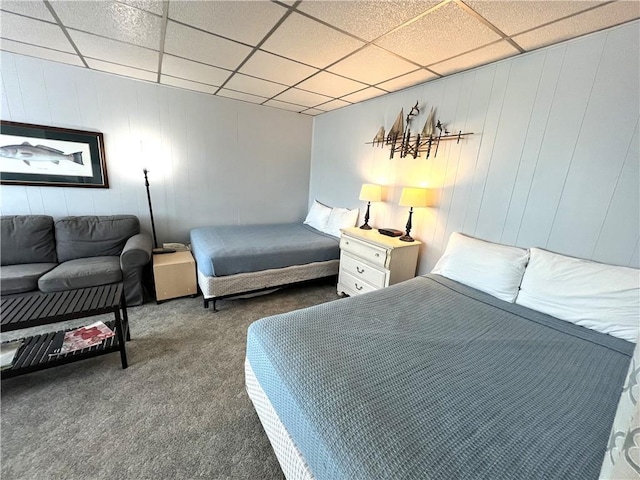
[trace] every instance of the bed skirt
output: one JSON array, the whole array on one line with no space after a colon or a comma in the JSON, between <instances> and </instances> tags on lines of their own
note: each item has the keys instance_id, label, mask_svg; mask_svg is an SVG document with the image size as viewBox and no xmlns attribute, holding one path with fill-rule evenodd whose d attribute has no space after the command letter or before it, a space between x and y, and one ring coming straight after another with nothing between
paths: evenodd
<instances>
[{"instance_id":1,"label":"bed skirt","mask_svg":"<svg viewBox=\"0 0 640 480\"><path fill-rule=\"evenodd\" d=\"M252 402L262 425L273 448L280 465L287 480L313 480L313 476L286 429L278 417L272 405L261 387L254 374L248 359L245 359L245 382L248 395Z\"/></svg>"},{"instance_id":2,"label":"bed skirt","mask_svg":"<svg viewBox=\"0 0 640 480\"><path fill-rule=\"evenodd\" d=\"M230 296L291 284L299 282L337 275L339 270L339 259L326 261L267 270L217 277L206 276L197 269L198 284L206 300Z\"/></svg>"}]
</instances>

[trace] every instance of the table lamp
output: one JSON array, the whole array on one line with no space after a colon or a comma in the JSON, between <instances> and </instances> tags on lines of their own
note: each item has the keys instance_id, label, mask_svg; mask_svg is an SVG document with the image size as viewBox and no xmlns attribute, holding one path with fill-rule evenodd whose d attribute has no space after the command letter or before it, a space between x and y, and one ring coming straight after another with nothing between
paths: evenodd
<instances>
[{"instance_id":1,"label":"table lamp","mask_svg":"<svg viewBox=\"0 0 640 480\"><path fill-rule=\"evenodd\" d=\"M424 188L403 187L399 204L401 206L409 206L410 208L409 217L406 226L406 234L398 238L400 241L413 242L414 240L410 235L410 231L412 227L412 215L414 207L425 207L429 206L428 197L428 190Z\"/></svg>"},{"instance_id":2,"label":"table lamp","mask_svg":"<svg viewBox=\"0 0 640 480\"><path fill-rule=\"evenodd\" d=\"M370 209L370 202L381 202L381 186L372 184L363 184L360 192L359 199L368 202L366 211L364 219L364 224L359 228L366 230L371 230L372 227L368 225Z\"/></svg>"}]
</instances>

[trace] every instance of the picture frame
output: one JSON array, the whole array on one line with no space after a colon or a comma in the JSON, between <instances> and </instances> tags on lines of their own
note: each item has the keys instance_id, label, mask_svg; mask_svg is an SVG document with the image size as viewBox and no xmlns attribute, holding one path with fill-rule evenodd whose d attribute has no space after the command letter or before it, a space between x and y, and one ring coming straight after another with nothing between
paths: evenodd
<instances>
[{"instance_id":1,"label":"picture frame","mask_svg":"<svg viewBox=\"0 0 640 480\"><path fill-rule=\"evenodd\" d=\"M77 187L109 188L108 181L103 137L103 133L0 120L0 184L10 185Z\"/></svg>"}]
</instances>

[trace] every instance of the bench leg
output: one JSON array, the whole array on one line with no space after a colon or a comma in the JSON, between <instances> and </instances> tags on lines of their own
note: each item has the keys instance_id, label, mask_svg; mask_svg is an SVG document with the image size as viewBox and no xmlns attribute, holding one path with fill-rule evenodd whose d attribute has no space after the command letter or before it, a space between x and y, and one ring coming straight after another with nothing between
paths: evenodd
<instances>
[{"instance_id":1,"label":"bench leg","mask_svg":"<svg viewBox=\"0 0 640 480\"><path fill-rule=\"evenodd\" d=\"M131 340L130 329L129 321L128 317L126 301L124 291L124 289L121 298L121 305L123 318L124 326L126 329L127 334L126 335L126 340L129 341Z\"/></svg>"},{"instance_id":2,"label":"bench leg","mask_svg":"<svg viewBox=\"0 0 640 480\"><path fill-rule=\"evenodd\" d=\"M115 321L118 339L120 348L120 352L122 367L125 370L128 366L126 353L125 338L123 327L123 322L120 315L120 310L116 309L114 313L115 315Z\"/></svg>"}]
</instances>

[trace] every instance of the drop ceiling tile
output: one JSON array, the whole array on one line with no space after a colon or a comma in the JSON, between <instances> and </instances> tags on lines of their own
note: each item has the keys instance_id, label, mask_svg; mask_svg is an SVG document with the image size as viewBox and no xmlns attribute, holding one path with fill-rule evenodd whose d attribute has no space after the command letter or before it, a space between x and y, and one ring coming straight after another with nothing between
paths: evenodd
<instances>
[{"instance_id":1,"label":"drop ceiling tile","mask_svg":"<svg viewBox=\"0 0 640 480\"><path fill-rule=\"evenodd\" d=\"M291 85L318 72L318 69L311 67L268 53L257 50L239 71L243 73L273 81Z\"/></svg>"},{"instance_id":2,"label":"drop ceiling tile","mask_svg":"<svg viewBox=\"0 0 640 480\"><path fill-rule=\"evenodd\" d=\"M518 0L494 1L471 0L464 2L503 32L510 36L536 27L546 23L555 21L566 16L582 11L602 3L601 1L566 1L530 0L525 2Z\"/></svg>"},{"instance_id":3,"label":"drop ceiling tile","mask_svg":"<svg viewBox=\"0 0 640 480\"><path fill-rule=\"evenodd\" d=\"M158 50L160 45L161 18L148 12L121 3L110 1L56 1L51 4L65 26L145 47Z\"/></svg>"},{"instance_id":4,"label":"drop ceiling tile","mask_svg":"<svg viewBox=\"0 0 640 480\"><path fill-rule=\"evenodd\" d=\"M165 43L165 52L174 55L195 60L215 66L234 70L246 57L252 51L249 47L172 22L168 20Z\"/></svg>"},{"instance_id":5,"label":"drop ceiling tile","mask_svg":"<svg viewBox=\"0 0 640 480\"><path fill-rule=\"evenodd\" d=\"M375 87L370 87L343 97L342 99L352 103L356 103L364 101L387 93L386 91L379 89Z\"/></svg>"},{"instance_id":6,"label":"drop ceiling tile","mask_svg":"<svg viewBox=\"0 0 640 480\"><path fill-rule=\"evenodd\" d=\"M318 93L332 97L339 97L362 89L367 86L363 83L352 80L327 72L323 71L299 84L297 87L306 90Z\"/></svg>"},{"instance_id":7,"label":"drop ceiling tile","mask_svg":"<svg viewBox=\"0 0 640 480\"><path fill-rule=\"evenodd\" d=\"M300 10L339 28L368 41L374 39L438 4L441 0L421 1L399 1L395 0L387 1L328 1L303 1L297 9Z\"/></svg>"},{"instance_id":8,"label":"drop ceiling tile","mask_svg":"<svg viewBox=\"0 0 640 480\"><path fill-rule=\"evenodd\" d=\"M415 71L384 82L377 85L378 87L391 92L395 91L422 83L432 79L439 78L438 76L424 69L420 69Z\"/></svg>"},{"instance_id":9,"label":"drop ceiling tile","mask_svg":"<svg viewBox=\"0 0 640 480\"><path fill-rule=\"evenodd\" d=\"M292 88L275 97L277 100L292 103L303 106L310 107L329 101L332 98L326 96L294 88Z\"/></svg>"},{"instance_id":10,"label":"drop ceiling tile","mask_svg":"<svg viewBox=\"0 0 640 480\"><path fill-rule=\"evenodd\" d=\"M344 107L352 104L339 99L335 99L331 101L317 106L316 107L317 109L325 111L328 111Z\"/></svg>"},{"instance_id":11,"label":"drop ceiling tile","mask_svg":"<svg viewBox=\"0 0 640 480\"><path fill-rule=\"evenodd\" d=\"M69 29L68 32L76 45L83 56L118 64L153 71L157 70L158 64L158 52L140 47Z\"/></svg>"},{"instance_id":12,"label":"drop ceiling tile","mask_svg":"<svg viewBox=\"0 0 640 480\"><path fill-rule=\"evenodd\" d=\"M28 1L20 0L3 0L0 4L1 10L15 13L51 22L55 22L55 20L43 2Z\"/></svg>"},{"instance_id":13,"label":"drop ceiling tile","mask_svg":"<svg viewBox=\"0 0 640 480\"><path fill-rule=\"evenodd\" d=\"M172 0L169 4L169 18L197 27L210 32L252 45L259 43L269 31L286 12L287 9L272 2L258 1L176 1Z\"/></svg>"},{"instance_id":14,"label":"drop ceiling tile","mask_svg":"<svg viewBox=\"0 0 640 480\"><path fill-rule=\"evenodd\" d=\"M300 113L308 115L315 116L325 113L324 111L312 108L310 109L308 109L301 112Z\"/></svg>"},{"instance_id":15,"label":"drop ceiling tile","mask_svg":"<svg viewBox=\"0 0 640 480\"><path fill-rule=\"evenodd\" d=\"M163 2L160 0L118 0L121 2L140 9L148 11L157 15L162 16L163 14Z\"/></svg>"},{"instance_id":16,"label":"drop ceiling tile","mask_svg":"<svg viewBox=\"0 0 640 480\"><path fill-rule=\"evenodd\" d=\"M640 2L632 1L620 1L604 5L598 8L540 28L512 37L516 43L526 50L531 50L589 33L632 20L640 17Z\"/></svg>"},{"instance_id":17,"label":"drop ceiling tile","mask_svg":"<svg viewBox=\"0 0 640 480\"><path fill-rule=\"evenodd\" d=\"M372 44L329 68L330 71L367 84L373 85L416 69L416 66Z\"/></svg>"},{"instance_id":18,"label":"drop ceiling tile","mask_svg":"<svg viewBox=\"0 0 640 480\"><path fill-rule=\"evenodd\" d=\"M515 55L519 54L519 51L515 49L512 45L505 41L501 41L482 48L442 62L431 66L431 69L441 75L449 75L463 70L472 68Z\"/></svg>"},{"instance_id":19,"label":"drop ceiling tile","mask_svg":"<svg viewBox=\"0 0 640 480\"><path fill-rule=\"evenodd\" d=\"M235 74L224 87L238 91L269 98L273 97L287 88L285 85L275 83L241 74Z\"/></svg>"},{"instance_id":20,"label":"drop ceiling tile","mask_svg":"<svg viewBox=\"0 0 640 480\"><path fill-rule=\"evenodd\" d=\"M215 93L217 87L207 85L182 79L172 77L165 75L161 75L160 83L162 84L195 91L211 94Z\"/></svg>"},{"instance_id":21,"label":"drop ceiling tile","mask_svg":"<svg viewBox=\"0 0 640 480\"><path fill-rule=\"evenodd\" d=\"M253 103L260 104L266 100L267 98L249 94L226 89L221 89L217 94L217 96L221 96L223 97L245 101Z\"/></svg>"},{"instance_id":22,"label":"drop ceiling tile","mask_svg":"<svg viewBox=\"0 0 640 480\"><path fill-rule=\"evenodd\" d=\"M260 48L316 67L323 68L364 45L365 44L322 24L296 13L292 13L283 23L266 41Z\"/></svg>"},{"instance_id":23,"label":"drop ceiling tile","mask_svg":"<svg viewBox=\"0 0 640 480\"><path fill-rule=\"evenodd\" d=\"M92 59L85 59L91 69L97 70L123 76L154 82L158 79L156 73L110 63Z\"/></svg>"},{"instance_id":24,"label":"drop ceiling tile","mask_svg":"<svg viewBox=\"0 0 640 480\"><path fill-rule=\"evenodd\" d=\"M24 17L10 13L2 12L2 37L7 39L72 53L76 53L60 28L56 25L49 23Z\"/></svg>"},{"instance_id":25,"label":"drop ceiling tile","mask_svg":"<svg viewBox=\"0 0 640 480\"><path fill-rule=\"evenodd\" d=\"M211 85L219 86L223 84L226 79L230 76L232 72L200 63L165 54L162 61L162 73L168 75Z\"/></svg>"},{"instance_id":26,"label":"drop ceiling tile","mask_svg":"<svg viewBox=\"0 0 640 480\"><path fill-rule=\"evenodd\" d=\"M280 109L292 111L299 112L305 109L305 107L292 104L275 100L270 100L266 102L265 101L264 105Z\"/></svg>"},{"instance_id":27,"label":"drop ceiling tile","mask_svg":"<svg viewBox=\"0 0 640 480\"><path fill-rule=\"evenodd\" d=\"M63 63L84 67L84 64L77 55L58 51L36 46L20 43L4 39L0 39L0 50L53 61Z\"/></svg>"},{"instance_id":28,"label":"drop ceiling tile","mask_svg":"<svg viewBox=\"0 0 640 480\"><path fill-rule=\"evenodd\" d=\"M501 39L499 35L460 8L454 3L448 3L442 7L435 10L416 21L376 41L375 43L406 58L426 66Z\"/></svg>"}]
</instances>

